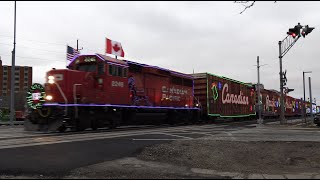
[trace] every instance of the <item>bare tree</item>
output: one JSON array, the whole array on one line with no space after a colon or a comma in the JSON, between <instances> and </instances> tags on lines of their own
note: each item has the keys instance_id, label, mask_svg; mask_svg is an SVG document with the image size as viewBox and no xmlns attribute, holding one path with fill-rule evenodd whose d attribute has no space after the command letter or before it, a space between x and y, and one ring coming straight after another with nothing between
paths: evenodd
<instances>
[{"instance_id":1,"label":"bare tree","mask_svg":"<svg viewBox=\"0 0 320 180\"><path fill-rule=\"evenodd\" d=\"M233 3L238 3L242 5L243 6L244 6L243 12L242 10L240 13L241 14L249 8L251 8L253 5L254 7L254 5L256 1L236 1ZM276 1L273 2L276 3Z\"/></svg>"}]
</instances>

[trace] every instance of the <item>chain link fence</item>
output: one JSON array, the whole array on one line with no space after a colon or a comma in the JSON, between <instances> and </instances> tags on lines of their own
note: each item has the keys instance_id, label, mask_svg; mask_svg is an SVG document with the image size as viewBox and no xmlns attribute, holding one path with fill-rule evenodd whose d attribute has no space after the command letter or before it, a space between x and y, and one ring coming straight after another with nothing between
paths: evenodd
<instances>
[{"instance_id":1,"label":"chain link fence","mask_svg":"<svg viewBox=\"0 0 320 180\"><path fill-rule=\"evenodd\" d=\"M14 97L15 99L14 110L15 108L15 115L14 119L17 120L22 120L25 114L25 112L27 109L27 102L26 100L27 92L23 91L19 91L21 92L16 92ZM9 96L0 96L0 122L8 122L10 119L10 115L11 97Z\"/></svg>"}]
</instances>

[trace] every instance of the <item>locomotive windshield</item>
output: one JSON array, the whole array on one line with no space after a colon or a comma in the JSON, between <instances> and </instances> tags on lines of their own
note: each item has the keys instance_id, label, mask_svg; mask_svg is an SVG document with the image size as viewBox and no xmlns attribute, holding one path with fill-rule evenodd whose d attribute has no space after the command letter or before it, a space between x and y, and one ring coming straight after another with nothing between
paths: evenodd
<instances>
[{"instance_id":1,"label":"locomotive windshield","mask_svg":"<svg viewBox=\"0 0 320 180\"><path fill-rule=\"evenodd\" d=\"M96 64L79 64L76 68L76 70L90 72L96 72Z\"/></svg>"}]
</instances>

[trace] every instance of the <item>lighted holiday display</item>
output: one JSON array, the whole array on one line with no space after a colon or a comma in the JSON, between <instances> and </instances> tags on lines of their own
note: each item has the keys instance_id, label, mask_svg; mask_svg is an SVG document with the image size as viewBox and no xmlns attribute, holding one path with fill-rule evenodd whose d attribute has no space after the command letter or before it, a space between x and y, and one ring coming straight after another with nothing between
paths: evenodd
<instances>
[{"instance_id":1,"label":"lighted holiday display","mask_svg":"<svg viewBox=\"0 0 320 180\"><path fill-rule=\"evenodd\" d=\"M41 108L44 103L45 103L45 99L46 95L44 88L41 84L35 83L30 87L30 88L27 94L27 103L32 109L36 109Z\"/></svg>"}]
</instances>

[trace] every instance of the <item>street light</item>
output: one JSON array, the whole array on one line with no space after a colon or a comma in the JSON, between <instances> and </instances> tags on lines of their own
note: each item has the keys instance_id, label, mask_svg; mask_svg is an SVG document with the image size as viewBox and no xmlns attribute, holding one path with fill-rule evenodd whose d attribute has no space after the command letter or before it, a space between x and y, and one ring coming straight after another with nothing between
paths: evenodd
<instances>
[{"instance_id":1,"label":"street light","mask_svg":"<svg viewBox=\"0 0 320 180\"><path fill-rule=\"evenodd\" d=\"M303 90L304 96L303 111L303 115L305 119L305 124L306 122L306 118L305 103L306 101L305 96L305 73L312 73L312 71L303 71Z\"/></svg>"},{"instance_id":2,"label":"street light","mask_svg":"<svg viewBox=\"0 0 320 180\"><path fill-rule=\"evenodd\" d=\"M10 103L10 123L12 127L13 125L13 121L15 116L14 99L14 93L15 93L14 89L14 85L15 67L15 57L16 51L15 53L16 39L16 0L14 3L14 47L12 53L12 58L11 75L11 83L10 90L11 88L10 99L11 99Z\"/></svg>"}]
</instances>

